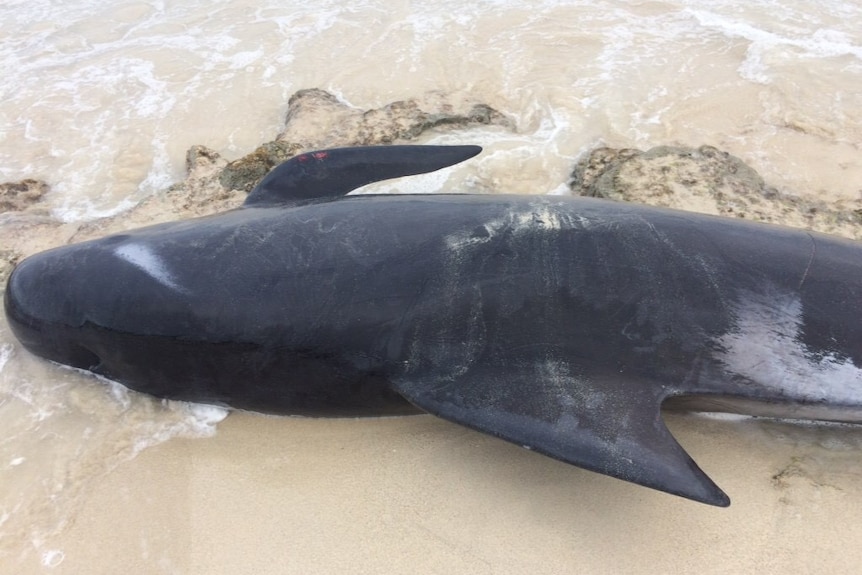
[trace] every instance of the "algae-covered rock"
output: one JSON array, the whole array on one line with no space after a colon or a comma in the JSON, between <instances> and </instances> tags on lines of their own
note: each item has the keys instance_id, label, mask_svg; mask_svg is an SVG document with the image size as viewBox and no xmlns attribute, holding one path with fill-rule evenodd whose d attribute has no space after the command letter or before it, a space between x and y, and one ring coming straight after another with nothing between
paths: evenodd
<instances>
[{"instance_id":1,"label":"algae-covered rock","mask_svg":"<svg viewBox=\"0 0 862 575\"><path fill-rule=\"evenodd\" d=\"M654 205L710 214L744 218L764 222L777 223L857 238L862 237L862 218L857 207L836 203L829 204L815 200L805 200L767 185L759 174L739 158L710 146L690 147L659 146L646 151L630 149L597 148L579 161L572 172L569 184L574 194Z\"/></svg>"},{"instance_id":2,"label":"algae-covered rock","mask_svg":"<svg viewBox=\"0 0 862 575\"><path fill-rule=\"evenodd\" d=\"M220 175L219 182L224 188L249 191L276 165L303 151L322 148L388 144L398 141L410 141L430 130L453 130L479 125L493 125L513 130L513 123L502 114L484 104L462 99L457 101L436 93L428 94L421 98L394 102L380 108L364 110L350 106L324 90L308 89L296 92L289 100L284 129L274 141L264 143L251 153L227 164Z\"/></svg>"},{"instance_id":3,"label":"algae-covered rock","mask_svg":"<svg viewBox=\"0 0 862 575\"><path fill-rule=\"evenodd\" d=\"M306 148L388 144L399 140L411 141L430 129L457 129L481 125L493 125L509 130L515 129L513 122L501 113L486 105L466 98L458 98L433 92L418 98L393 102L382 107L368 110L351 107L328 92L319 89L300 90L290 98L283 132L278 136L277 141L296 142Z\"/></svg>"},{"instance_id":4,"label":"algae-covered rock","mask_svg":"<svg viewBox=\"0 0 862 575\"><path fill-rule=\"evenodd\" d=\"M272 141L259 146L255 151L232 162L228 163L220 173L219 182L224 188L248 191L275 166L302 151L303 147L299 144L280 141Z\"/></svg>"}]
</instances>

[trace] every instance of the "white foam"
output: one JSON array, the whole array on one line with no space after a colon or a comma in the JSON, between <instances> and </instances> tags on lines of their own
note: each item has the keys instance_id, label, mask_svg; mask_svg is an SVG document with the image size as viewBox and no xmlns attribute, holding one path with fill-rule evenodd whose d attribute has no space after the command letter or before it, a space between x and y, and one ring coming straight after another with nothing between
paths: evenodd
<instances>
[{"instance_id":1,"label":"white foam","mask_svg":"<svg viewBox=\"0 0 862 575\"><path fill-rule=\"evenodd\" d=\"M63 222L70 222L81 221L111 217L121 213L135 206L137 202L129 198L123 199L111 206L103 206L99 203L89 199L85 198L75 201L64 202L63 205L55 207L51 212L52 216Z\"/></svg>"},{"instance_id":2,"label":"white foam","mask_svg":"<svg viewBox=\"0 0 862 575\"><path fill-rule=\"evenodd\" d=\"M183 408L188 414L188 419L190 426L190 431L198 436L209 436L215 433L217 424L224 420L231 411L228 409L212 405L191 403L184 403Z\"/></svg>"},{"instance_id":3,"label":"white foam","mask_svg":"<svg viewBox=\"0 0 862 575\"><path fill-rule=\"evenodd\" d=\"M215 435L218 423L222 421L229 413L228 409L216 406L183 402L169 401L165 400L164 404L173 412L181 417L171 422L163 422L148 426L147 432L140 435L133 444L132 451L133 456L148 448L165 442L175 437L187 437L194 438L209 437Z\"/></svg>"},{"instance_id":4,"label":"white foam","mask_svg":"<svg viewBox=\"0 0 862 575\"><path fill-rule=\"evenodd\" d=\"M13 348L12 344L5 343L0 346L0 372L1 374L10 358L12 357Z\"/></svg>"},{"instance_id":5,"label":"white foam","mask_svg":"<svg viewBox=\"0 0 862 575\"><path fill-rule=\"evenodd\" d=\"M784 33L768 30L761 26L706 10L687 8L685 11L695 17L701 26L713 29L731 38L741 38L749 41L746 58L739 68L740 74L745 78L757 83L766 84L773 82L767 58L767 54L784 59L815 59L851 56L862 61L862 46L856 45L847 33L832 29L785 29ZM786 56L782 58L779 50L786 50Z\"/></svg>"},{"instance_id":6,"label":"white foam","mask_svg":"<svg viewBox=\"0 0 862 575\"><path fill-rule=\"evenodd\" d=\"M58 566L65 560L65 555L63 551L55 549L43 551L41 557L41 564L46 567L53 568Z\"/></svg>"},{"instance_id":7,"label":"white foam","mask_svg":"<svg viewBox=\"0 0 862 575\"><path fill-rule=\"evenodd\" d=\"M170 157L164 140L157 138L152 142L153 156L152 165L139 187L141 191L148 194L153 193L166 188L172 184L174 179ZM127 209L133 206L129 206L123 209Z\"/></svg>"}]
</instances>

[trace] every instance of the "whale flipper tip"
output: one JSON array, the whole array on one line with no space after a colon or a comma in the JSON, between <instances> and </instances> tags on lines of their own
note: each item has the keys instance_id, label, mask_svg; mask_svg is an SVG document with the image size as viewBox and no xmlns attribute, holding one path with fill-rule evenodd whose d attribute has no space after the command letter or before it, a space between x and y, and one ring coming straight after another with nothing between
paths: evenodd
<instances>
[{"instance_id":1,"label":"whale flipper tip","mask_svg":"<svg viewBox=\"0 0 862 575\"><path fill-rule=\"evenodd\" d=\"M472 377L468 374L460 379L442 384L438 378L411 378L395 383L396 390L421 409L443 418L495 436L576 466L707 504L722 507L730 506L730 499L697 465L673 437L662 420L660 408L663 397L662 387L645 382L637 386L627 386L626 392L612 396L601 391L608 386L595 378L585 378L577 382L578 389L561 389L555 384L526 385L527 378L502 372L492 376Z\"/></svg>"}]
</instances>

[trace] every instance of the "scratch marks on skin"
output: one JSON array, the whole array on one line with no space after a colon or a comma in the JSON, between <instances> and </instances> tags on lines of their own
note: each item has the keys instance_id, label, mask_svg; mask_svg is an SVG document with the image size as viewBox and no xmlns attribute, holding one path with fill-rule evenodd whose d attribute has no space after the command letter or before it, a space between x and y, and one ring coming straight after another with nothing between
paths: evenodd
<instances>
[{"instance_id":1,"label":"scratch marks on skin","mask_svg":"<svg viewBox=\"0 0 862 575\"><path fill-rule=\"evenodd\" d=\"M553 424L559 434L565 434L574 432L581 426L577 414L601 410L606 400L605 394L594 387L589 380L577 375L572 368L568 361L549 356L536 364L534 377L536 381L541 382L543 395L554 404L550 412L555 411L555 407L561 408L559 417Z\"/></svg>"},{"instance_id":2,"label":"scratch marks on skin","mask_svg":"<svg viewBox=\"0 0 862 575\"><path fill-rule=\"evenodd\" d=\"M188 293L187 289L177 283L174 279L173 275L167 267L164 261L148 246L136 243L128 243L117 247L114 251L115 255L139 269L147 274L159 283L173 290L184 293Z\"/></svg>"},{"instance_id":3,"label":"scratch marks on skin","mask_svg":"<svg viewBox=\"0 0 862 575\"><path fill-rule=\"evenodd\" d=\"M808 263L801 279L797 287L800 291L804 283L807 278L813 262L815 258L816 254L816 243L814 237L809 233L808 235L811 241L811 251Z\"/></svg>"},{"instance_id":4,"label":"scratch marks on skin","mask_svg":"<svg viewBox=\"0 0 862 575\"><path fill-rule=\"evenodd\" d=\"M802 304L797 294L762 294L744 293L736 306L736 328L716 340L722 350L717 356L729 372L743 377L791 401L821 402L855 404L862 403L862 371L848 358L843 358L830 350L811 350L800 340L803 317Z\"/></svg>"},{"instance_id":5,"label":"scratch marks on skin","mask_svg":"<svg viewBox=\"0 0 862 575\"><path fill-rule=\"evenodd\" d=\"M555 205L544 202L537 202L524 207L514 207L502 217L492 219L472 230L461 231L448 235L445 239L447 247L454 252L459 252L467 248L488 243L501 233L510 232L516 236L539 231L558 231L565 228L588 227L589 220L581 216L564 213L555 209Z\"/></svg>"},{"instance_id":6,"label":"scratch marks on skin","mask_svg":"<svg viewBox=\"0 0 862 575\"><path fill-rule=\"evenodd\" d=\"M415 326L410 337L408 361L404 363L409 373L415 369L430 362L435 368L437 382L429 385L432 389L444 388L468 372L485 348L487 336L487 328L482 312L482 295L480 289L472 288L466 296L467 309L457 308L467 313L458 313L452 310L429 317ZM452 302L462 299L458 296L458 287L453 281L442 287L444 295L441 301Z\"/></svg>"}]
</instances>

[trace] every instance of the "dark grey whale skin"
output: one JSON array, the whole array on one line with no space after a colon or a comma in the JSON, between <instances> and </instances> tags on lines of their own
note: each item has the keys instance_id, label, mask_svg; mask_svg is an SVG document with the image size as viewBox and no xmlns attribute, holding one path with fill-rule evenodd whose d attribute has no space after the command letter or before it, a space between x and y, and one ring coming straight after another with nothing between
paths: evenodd
<instances>
[{"instance_id":1,"label":"dark grey whale skin","mask_svg":"<svg viewBox=\"0 0 862 575\"><path fill-rule=\"evenodd\" d=\"M422 410L582 467L709 504L727 506L730 500L695 464L664 427L659 410L665 400L717 410L862 422L862 247L856 242L796 230L671 210L583 198L503 195L343 195L370 181L434 170L476 155L479 147L392 146L328 150L299 156L276 168L252 193L243 208L213 216L158 225L40 253L24 260L10 276L5 297L6 315L15 334L29 351L56 362L89 370L151 395L273 413L347 416L402 414Z\"/></svg>"}]
</instances>

